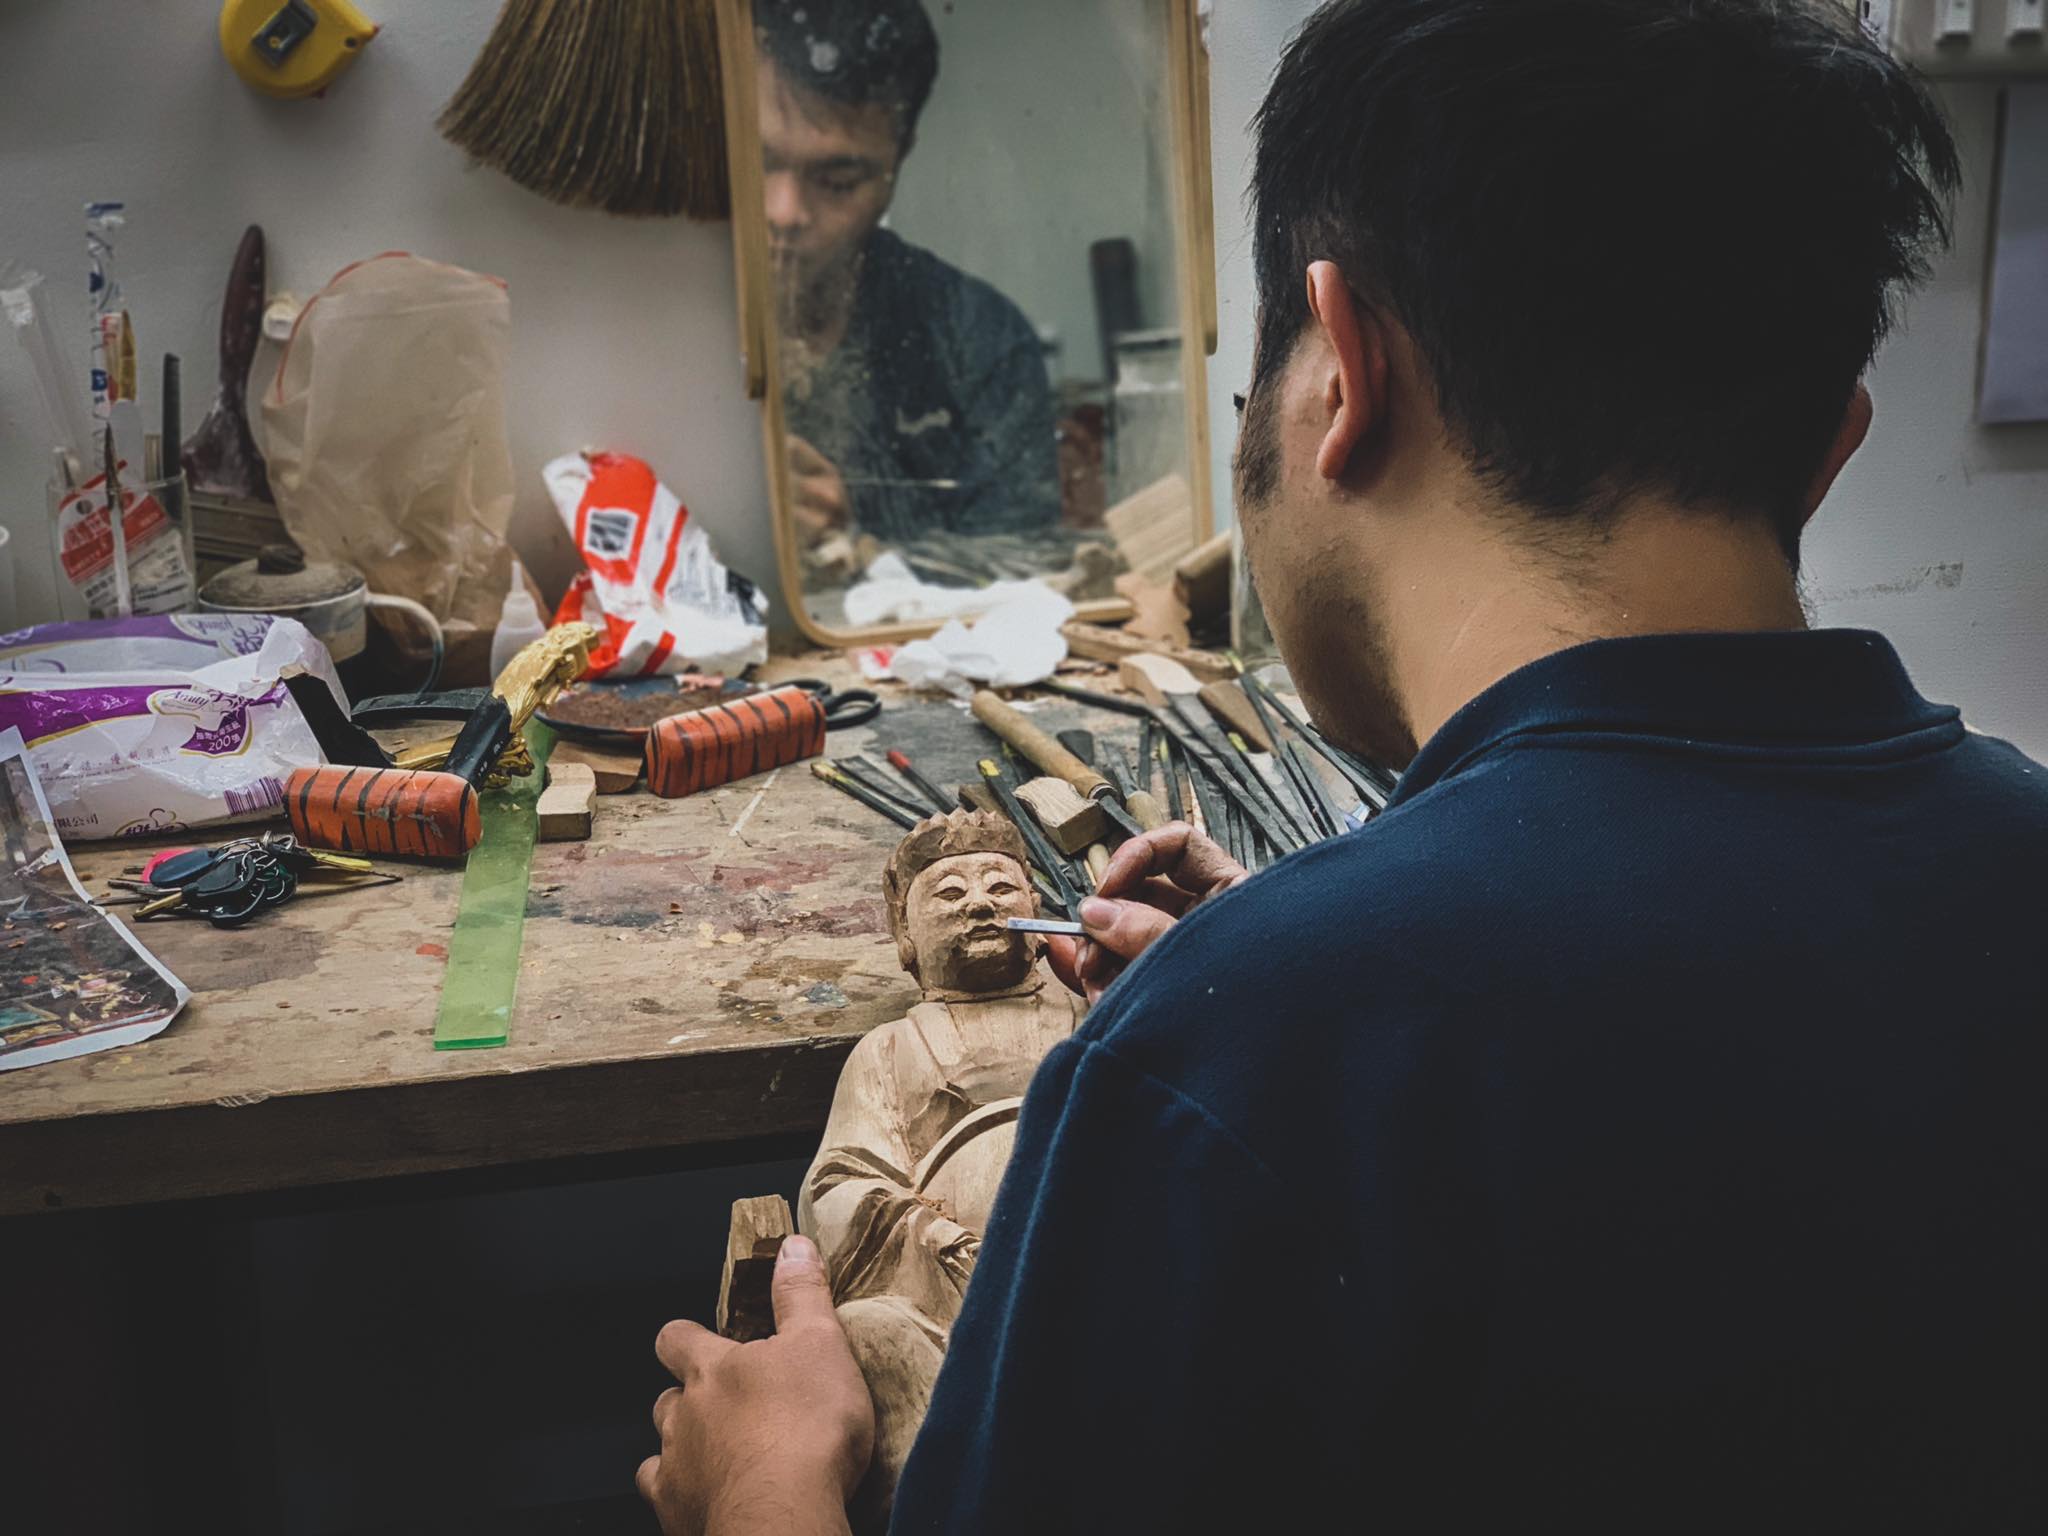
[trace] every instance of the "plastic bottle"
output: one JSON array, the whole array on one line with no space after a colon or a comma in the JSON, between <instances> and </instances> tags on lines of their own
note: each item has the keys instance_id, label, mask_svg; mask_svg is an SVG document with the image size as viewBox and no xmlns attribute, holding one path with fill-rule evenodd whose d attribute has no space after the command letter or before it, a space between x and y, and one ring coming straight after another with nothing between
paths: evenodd
<instances>
[{"instance_id":1,"label":"plastic bottle","mask_svg":"<svg viewBox=\"0 0 2048 1536\"><path fill-rule=\"evenodd\" d=\"M492 640L490 667L492 678L496 678L519 651L546 632L548 625L527 588L519 561L514 560L511 569L511 581Z\"/></svg>"}]
</instances>

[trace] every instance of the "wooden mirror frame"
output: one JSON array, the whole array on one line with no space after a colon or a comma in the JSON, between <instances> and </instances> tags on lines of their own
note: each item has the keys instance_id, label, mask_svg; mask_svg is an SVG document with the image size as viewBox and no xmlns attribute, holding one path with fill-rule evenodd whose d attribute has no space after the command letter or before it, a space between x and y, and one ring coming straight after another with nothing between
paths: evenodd
<instances>
[{"instance_id":1,"label":"wooden mirror frame","mask_svg":"<svg viewBox=\"0 0 2048 1536\"><path fill-rule=\"evenodd\" d=\"M765 458L779 579L802 633L826 646L898 641L932 633L942 621L833 629L817 622L803 600L798 548L794 536L780 357L772 335L767 225L763 183L752 0L715 0L724 99L743 377L749 398L761 402ZM1176 173L1171 194L1192 524L1190 548L1208 538L1214 529L1206 366L1218 343L1209 118L1209 56L1197 13L1198 0L1101 0L1105 4L1140 4L1164 8L1168 49L1169 125ZM1077 604L1077 617L1084 620L1120 619L1130 611L1126 601L1115 599Z\"/></svg>"}]
</instances>

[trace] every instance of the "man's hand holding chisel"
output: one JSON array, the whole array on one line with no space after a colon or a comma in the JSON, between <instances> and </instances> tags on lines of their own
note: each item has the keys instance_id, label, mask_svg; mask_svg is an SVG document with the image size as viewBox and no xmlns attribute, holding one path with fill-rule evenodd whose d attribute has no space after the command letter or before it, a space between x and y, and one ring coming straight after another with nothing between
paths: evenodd
<instances>
[{"instance_id":1,"label":"man's hand holding chisel","mask_svg":"<svg viewBox=\"0 0 2048 1536\"><path fill-rule=\"evenodd\" d=\"M1077 915L1086 933L1082 938L1047 938L1047 958L1059 979L1094 1005L1117 976L1189 910L1250 878L1250 873L1214 841L1185 822L1175 822L1126 841L1115 850L1095 894L1081 901Z\"/></svg>"}]
</instances>

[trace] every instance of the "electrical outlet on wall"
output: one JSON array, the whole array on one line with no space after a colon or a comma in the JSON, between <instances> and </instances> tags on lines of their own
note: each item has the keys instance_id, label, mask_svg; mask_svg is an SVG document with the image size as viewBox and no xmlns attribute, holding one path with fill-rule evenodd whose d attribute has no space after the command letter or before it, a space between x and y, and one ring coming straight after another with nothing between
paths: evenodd
<instances>
[{"instance_id":1,"label":"electrical outlet on wall","mask_svg":"<svg viewBox=\"0 0 2048 1536\"><path fill-rule=\"evenodd\" d=\"M1976 0L1938 0L1936 35L1937 41L1942 43L1969 42L1975 29L1976 13Z\"/></svg>"},{"instance_id":2,"label":"electrical outlet on wall","mask_svg":"<svg viewBox=\"0 0 2048 1536\"><path fill-rule=\"evenodd\" d=\"M2006 0L2007 10L2006 37L2009 43L2030 39L2037 45L2042 41L2044 33L2044 13L2048 13L2048 0Z\"/></svg>"}]
</instances>

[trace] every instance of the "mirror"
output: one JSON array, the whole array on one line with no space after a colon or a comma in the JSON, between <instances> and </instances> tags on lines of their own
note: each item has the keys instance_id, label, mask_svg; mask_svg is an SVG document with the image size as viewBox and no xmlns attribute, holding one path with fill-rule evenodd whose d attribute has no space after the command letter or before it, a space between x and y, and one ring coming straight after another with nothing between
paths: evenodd
<instances>
[{"instance_id":1,"label":"mirror","mask_svg":"<svg viewBox=\"0 0 2048 1536\"><path fill-rule=\"evenodd\" d=\"M1095 619L1127 614L1116 580L1130 572L1158 581L1211 527L1204 356L1214 345L1213 259L1209 247L1205 66L1190 0L719 0L747 383L761 401L782 586L807 635L829 645L927 632L951 615L985 610L1003 581L1048 579Z\"/></svg>"}]
</instances>

